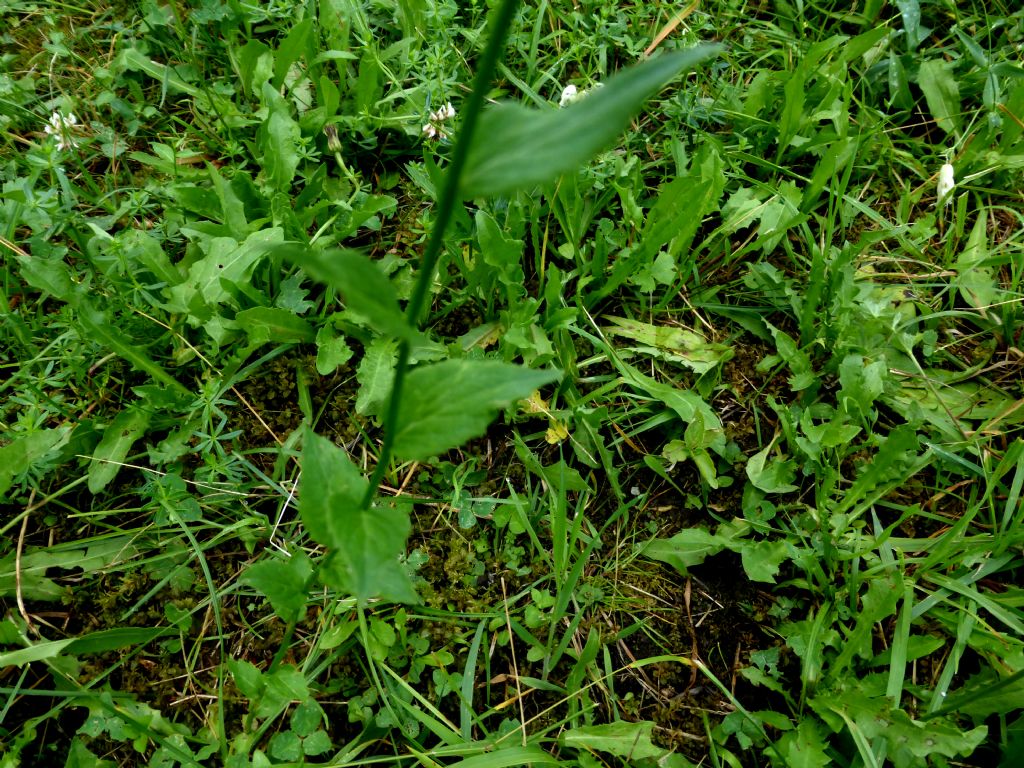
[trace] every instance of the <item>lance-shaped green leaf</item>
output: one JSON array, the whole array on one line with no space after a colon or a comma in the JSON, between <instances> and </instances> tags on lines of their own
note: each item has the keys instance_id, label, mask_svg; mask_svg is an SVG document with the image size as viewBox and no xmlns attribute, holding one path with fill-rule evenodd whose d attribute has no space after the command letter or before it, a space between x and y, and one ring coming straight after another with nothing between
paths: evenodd
<instances>
[{"instance_id":1,"label":"lance-shaped green leaf","mask_svg":"<svg viewBox=\"0 0 1024 768\"><path fill-rule=\"evenodd\" d=\"M88 471L88 488L91 493L97 494L115 478L132 446L145 432L150 420L150 413L138 407L129 407L117 415L104 432L103 437L94 452Z\"/></svg>"},{"instance_id":2,"label":"lance-shaped green leaf","mask_svg":"<svg viewBox=\"0 0 1024 768\"><path fill-rule=\"evenodd\" d=\"M638 343L633 350L686 366L698 374L704 374L733 357L733 351L729 346L708 341L702 334L680 327L658 326L631 319L606 316L613 325L603 329L606 333L631 339Z\"/></svg>"},{"instance_id":3,"label":"lance-shaped green leaf","mask_svg":"<svg viewBox=\"0 0 1024 768\"><path fill-rule=\"evenodd\" d=\"M105 313L96 308L82 296L74 303L78 311L77 318L90 337L108 347L138 370L147 373L156 381L187 396L191 396L190 390L174 378L142 351L140 346L120 329L110 330L117 327L111 324Z\"/></svg>"},{"instance_id":4,"label":"lance-shaped green leaf","mask_svg":"<svg viewBox=\"0 0 1024 768\"><path fill-rule=\"evenodd\" d=\"M928 107L937 125L948 134L958 129L960 116L962 111L958 83L951 70L950 63L943 60L933 59L921 63L918 74L918 83L924 95Z\"/></svg>"},{"instance_id":5,"label":"lance-shaped green leaf","mask_svg":"<svg viewBox=\"0 0 1024 768\"><path fill-rule=\"evenodd\" d=\"M367 480L342 449L307 429L304 438L299 510L302 521L311 536L331 550L321 567L321 574L327 583L351 594L363 605L371 598L382 597L400 602L415 603L418 599L409 577L399 561L411 528L407 515L396 509L385 506L366 509L361 506L368 487Z\"/></svg>"},{"instance_id":6,"label":"lance-shaped green leaf","mask_svg":"<svg viewBox=\"0 0 1024 768\"><path fill-rule=\"evenodd\" d=\"M396 422L397 430L394 440L394 453L400 457L421 460L458 446L470 439L483 434L500 409L528 396L536 389L556 379L558 373L551 371L538 371L494 360L449 360L417 368L408 375Z\"/></svg>"},{"instance_id":7,"label":"lance-shaped green leaf","mask_svg":"<svg viewBox=\"0 0 1024 768\"><path fill-rule=\"evenodd\" d=\"M514 103L503 103L489 109L482 114L460 183L460 193L463 198L501 195L547 182L580 166L611 143L619 135L642 104L681 72L695 66L716 54L722 47L715 45L700 45L688 50L658 56L626 70L609 79L605 84L566 108L533 109Z\"/></svg>"},{"instance_id":8,"label":"lance-shaped green leaf","mask_svg":"<svg viewBox=\"0 0 1024 768\"><path fill-rule=\"evenodd\" d=\"M124 627L99 631L72 638L37 643L16 650L0 653L0 667L20 666L36 661L42 661L56 658L61 655L79 655L100 653L136 645L143 645L168 632L167 628Z\"/></svg>"},{"instance_id":9,"label":"lance-shaped green leaf","mask_svg":"<svg viewBox=\"0 0 1024 768\"><path fill-rule=\"evenodd\" d=\"M667 755L670 751L654 744L652 740L655 723L647 721L633 723L620 721L611 723L572 728L562 733L558 740L565 746L581 750L598 751L625 758L634 761L656 760Z\"/></svg>"},{"instance_id":10,"label":"lance-shaped green leaf","mask_svg":"<svg viewBox=\"0 0 1024 768\"><path fill-rule=\"evenodd\" d=\"M646 557L663 562L674 567L681 573L687 573L689 568L702 564L706 558L718 554L727 548L728 540L701 528L691 528L682 530L671 538L653 540L643 547L642 554Z\"/></svg>"},{"instance_id":11,"label":"lance-shaped green leaf","mask_svg":"<svg viewBox=\"0 0 1024 768\"><path fill-rule=\"evenodd\" d=\"M349 308L364 316L371 326L380 333L408 340L412 343L421 342L421 336L407 321L399 306L396 293L388 277L366 256L359 251L348 249L338 249L319 251L297 244L287 244L274 248L273 252L300 266L309 276L332 287L340 293Z\"/></svg>"}]
</instances>

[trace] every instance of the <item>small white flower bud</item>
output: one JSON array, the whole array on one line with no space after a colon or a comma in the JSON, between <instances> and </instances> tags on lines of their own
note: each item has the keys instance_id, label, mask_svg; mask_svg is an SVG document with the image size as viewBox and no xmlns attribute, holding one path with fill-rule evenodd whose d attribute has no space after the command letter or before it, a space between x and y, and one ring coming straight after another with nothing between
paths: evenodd
<instances>
[{"instance_id":1,"label":"small white flower bud","mask_svg":"<svg viewBox=\"0 0 1024 768\"><path fill-rule=\"evenodd\" d=\"M937 186L937 206L941 207L948 204L952 198L951 194L955 186L954 168L950 163L946 163L941 166L938 177Z\"/></svg>"}]
</instances>

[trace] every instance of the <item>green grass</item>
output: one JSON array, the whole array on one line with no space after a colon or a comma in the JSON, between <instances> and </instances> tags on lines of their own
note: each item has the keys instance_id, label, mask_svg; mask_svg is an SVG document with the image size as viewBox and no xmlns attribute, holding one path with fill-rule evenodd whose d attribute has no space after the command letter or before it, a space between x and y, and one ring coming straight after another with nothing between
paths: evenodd
<instances>
[{"instance_id":1,"label":"green grass","mask_svg":"<svg viewBox=\"0 0 1024 768\"><path fill-rule=\"evenodd\" d=\"M536 765L595 766L1015 766L1024 752L1024 198L1024 14L1009 3L685 4L374 2L16 3L0 8L0 691L0 766ZM936 185L944 162L953 166L957 186L942 204ZM514 12L498 39L487 19ZM566 85L585 95L559 108ZM630 71L651 47L653 64Z\"/></svg>"}]
</instances>

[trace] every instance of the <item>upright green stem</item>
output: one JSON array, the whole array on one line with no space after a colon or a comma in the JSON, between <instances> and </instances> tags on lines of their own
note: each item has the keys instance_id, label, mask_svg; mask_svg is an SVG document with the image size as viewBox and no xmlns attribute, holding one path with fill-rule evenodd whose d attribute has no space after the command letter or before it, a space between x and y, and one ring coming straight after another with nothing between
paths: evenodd
<instances>
[{"instance_id":1,"label":"upright green stem","mask_svg":"<svg viewBox=\"0 0 1024 768\"><path fill-rule=\"evenodd\" d=\"M483 52L470 95L465 103L462 122L438 199L435 223L422 258L418 275L406 312L410 324L418 327L443 246L445 232L460 199L459 184L472 142L477 122L518 6L518 0L503 0L491 17L487 46ZM362 503L363 508L369 508L386 471L393 447L396 421L411 352L409 342L403 339L399 346L394 381L383 423L384 435L378 460Z\"/></svg>"}]
</instances>

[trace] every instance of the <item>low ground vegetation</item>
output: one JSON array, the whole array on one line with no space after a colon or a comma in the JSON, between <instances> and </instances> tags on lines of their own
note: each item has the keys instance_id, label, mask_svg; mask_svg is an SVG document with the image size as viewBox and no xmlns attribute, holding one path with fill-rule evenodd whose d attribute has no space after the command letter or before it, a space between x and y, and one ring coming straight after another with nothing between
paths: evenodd
<instances>
[{"instance_id":1,"label":"low ground vegetation","mask_svg":"<svg viewBox=\"0 0 1024 768\"><path fill-rule=\"evenodd\" d=\"M943 2L631 4L428 0L182 0L83 4L11 0L0 8L0 499L0 766L22 766L766 766L1017 766L1024 755L1024 302L1024 13L1011 3Z\"/></svg>"}]
</instances>

